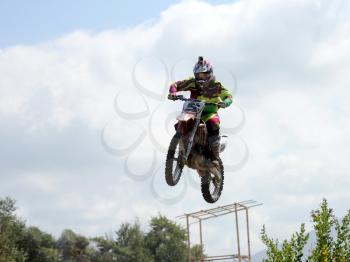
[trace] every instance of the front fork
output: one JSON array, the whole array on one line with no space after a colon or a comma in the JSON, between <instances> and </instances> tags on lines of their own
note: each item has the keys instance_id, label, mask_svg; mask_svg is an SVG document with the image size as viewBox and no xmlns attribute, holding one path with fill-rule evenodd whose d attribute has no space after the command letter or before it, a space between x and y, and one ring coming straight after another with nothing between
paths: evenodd
<instances>
[{"instance_id":1,"label":"front fork","mask_svg":"<svg viewBox=\"0 0 350 262\"><path fill-rule=\"evenodd\" d=\"M184 159L184 161L187 161L189 154L190 154L193 143L194 137L197 130L198 126L200 122L200 117L197 116L196 119L194 126L189 136L186 148Z\"/></svg>"}]
</instances>

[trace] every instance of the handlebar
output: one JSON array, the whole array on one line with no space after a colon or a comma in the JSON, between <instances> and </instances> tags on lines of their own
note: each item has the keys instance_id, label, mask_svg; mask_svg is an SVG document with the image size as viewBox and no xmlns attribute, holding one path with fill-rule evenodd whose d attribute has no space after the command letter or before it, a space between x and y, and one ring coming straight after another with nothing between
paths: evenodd
<instances>
[{"instance_id":1,"label":"handlebar","mask_svg":"<svg viewBox=\"0 0 350 262\"><path fill-rule=\"evenodd\" d=\"M174 96L170 96L173 98L168 98L175 101L177 100L186 101L194 101L197 99L186 98L182 95L176 95Z\"/></svg>"},{"instance_id":2,"label":"handlebar","mask_svg":"<svg viewBox=\"0 0 350 262\"><path fill-rule=\"evenodd\" d=\"M212 103L203 101L196 99L190 98L186 98L182 95L175 95L177 96L168 97L168 99L175 101L177 100L186 101L200 102L204 102L207 105L214 105L219 106L219 103Z\"/></svg>"}]
</instances>

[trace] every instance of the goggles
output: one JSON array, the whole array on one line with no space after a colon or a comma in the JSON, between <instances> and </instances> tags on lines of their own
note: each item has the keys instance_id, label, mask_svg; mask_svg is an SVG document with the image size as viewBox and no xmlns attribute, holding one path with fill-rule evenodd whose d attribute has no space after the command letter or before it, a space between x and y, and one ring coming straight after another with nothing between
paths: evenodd
<instances>
[{"instance_id":1,"label":"goggles","mask_svg":"<svg viewBox=\"0 0 350 262\"><path fill-rule=\"evenodd\" d=\"M195 73L195 78L198 80L206 80L210 78L210 73L204 72L200 72L202 73Z\"/></svg>"}]
</instances>

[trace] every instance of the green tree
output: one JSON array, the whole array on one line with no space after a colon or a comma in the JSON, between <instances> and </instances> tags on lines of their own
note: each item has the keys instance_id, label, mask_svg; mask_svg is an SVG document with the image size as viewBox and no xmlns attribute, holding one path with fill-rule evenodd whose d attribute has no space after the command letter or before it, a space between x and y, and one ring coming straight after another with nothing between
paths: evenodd
<instances>
[{"instance_id":1,"label":"green tree","mask_svg":"<svg viewBox=\"0 0 350 262\"><path fill-rule=\"evenodd\" d=\"M152 257L150 253L145 246L145 236L140 227L140 225L137 221L133 225L128 223L122 224L120 228L117 232L117 237L116 244L114 248L118 256L118 261L128 262L135 261L135 262L140 261L153 261Z\"/></svg>"},{"instance_id":2,"label":"green tree","mask_svg":"<svg viewBox=\"0 0 350 262\"><path fill-rule=\"evenodd\" d=\"M202 258L205 257L204 250L202 246L200 245L193 245L191 248L191 260L194 261L201 261Z\"/></svg>"},{"instance_id":3,"label":"green tree","mask_svg":"<svg viewBox=\"0 0 350 262\"><path fill-rule=\"evenodd\" d=\"M55 240L51 235L41 231L38 227L30 227L25 229L23 239L19 243L19 245L26 255L26 261L37 262L55 262L59 260L59 253L56 248L56 244Z\"/></svg>"},{"instance_id":4,"label":"green tree","mask_svg":"<svg viewBox=\"0 0 350 262\"><path fill-rule=\"evenodd\" d=\"M267 253L266 251L267 257L266 262L298 262L302 261L303 253L303 249L310 235L305 234L305 228L304 224L302 224L299 232L295 233L291 236L290 240L284 240L280 246L278 239L275 240L267 236L266 229L264 225L261 233L261 237L262 241L267 247Z\"/></svg>"},{"instance_id":5,"label":"green tree","mask_svg":"<svg viewBox=\"0 0 350 262\"><path fill-rule=\"evenodd\" d=\"M24 222L19 219L15 214L16 209L15 205L16 201L12 199L7 197L5 198L0 198L0 262L24 261L25 257L24 251L19 248L18 244L22 239L25 226Z\"/></svg>"},{"instance_id":6,"label":"green tree","mask_svg":"<svg viewBox=\"0 0 350 262\"><path fill-rule=\"evenodd\" d=\"M335 218L334 214L332 209L328 207L327 199L324 199L319 210L312 211L311 215L314 223L314 227L316 234L317 240L315 248L312 250L312 254L309 258L312 262L316 261L329 262L327 261L345 262L350 261L350 209L347 213L343 218L339 220ZM332 228L334 228L336 232L336 237L333 237L331 233Z\"/></svg>"},{"instance_id":7,"label":"green tree","mask_svg":"<svg viewBox=\"0 0 350 262\"><path fill-rule=\"evenodd\" d=\"M174 223L162 215L157 217L153 217L150 222L150 226L151 228L146 237L146 245L150 251L155 261L159 262L168 261L186 261L187 256L186 239L186 231L180 226Z\"/></svg>"},{"instance_id":8,"label":"green tree","mask_svg":"<svg viewBox=\"0 0 350 262\"><path fill-rule=\"evenodd\" d=\"M111 237L98 237L93 239L93 241L96 245L98 251L94 255L92 260L97 262L104 261L120 261L124 262L133 261L154 261L149 251L145 245L145 233L141 230L140 225L137 221L133 224L127 223L122 224L116 233L116 240Z\"/></svg>"},{"instance_id":9,"label":"green tree","mask_svg":"<svg viewBox=\"0 0 350 262\"><path fill-rule=\"evenodd\" d=\"M315 246L309 251L311 255L304 261L315 262L346 262L350 261L350 209L342 220L337 220L334 215L332 209L328 207L327 199L324 199L321 204L320 208L311 212L311 216L316 237ZM301 232L293 234L289 241L284 240L281 246L278 241L268 237L264 225L261 234L261 238L263 242L267 247L267 259L264 261L271 262L289 262L302 261L302 257L307 257L302 253L309 238L309 234L305 234L305 226L302 224L300 231ZM332 234L332 229L335 229L336 233L335 238Z\"/></svg>"},{"instance_id":10,"label":"green tree","mask_svg":"<svg viewBox=\"0 0 350 262\"><path fill-rule=\"evenodd\" d=\"M333 254L335 262L341 262L350 261L350 211L348 211L348 212L344 217L341 222L337 220L335 222L336 226L337 238L336 242L334 246L334 250Z\"/></svg>"},{"instance_id":11,"label":"green tree","mask_svg":"<svg viewBox=\"0 0 350 262\"><path fill-rule=\"evenodd\" d=\"M57 245L60 250L63 261L67 262L71 261L78 262L89 261L89 248L88 250L89 241L86 237L78 235L71 230L66 229L62 233L58 241L57 240Z\"/></svg>"},{"instance_id":12,"label":"green tree","mask_svg":"<svg viewBox=\"0 0 350 262\"><path fill-rule=\"evenodd\" d=\"M94 238L91 240L96 246L96 251L91 253L91 261L97 262L101 262L118 261L117 252L118 248L115 240L111 237L106 236L104 237L98 237Z\"/></svg>"},{"instance_id":13,"label":"green tree","mask_svg":"<svg viewBox=\"0 0 350 262\"><path fill-rule=\"evenodd\" d=\"M324 261L324 262L328 261L332 261L333 253L335 246L335 242L331 234L332 227L336 224L336 220L333 213L332 209L329 208L326 200L324 199L319 210L312 210L311 215L313 222L316 235L316 245L312 252L312 254L310 257L310 261Z\"/></svg>"},{"instance_id":14,"label":"green tree","mask_svg":"<svg viewBox=\"0 0 350 262\"><path fill-rule=\"evenodd\" d=\"M42 231L37 227L26 227L25 223L15 215L16 208L15 201L9 198L0 199L0 262L56 262L60 261L69 262L101 262L118 261L123 262L180 261L187 261L186 231L180 226L172 222L164 216L153 217L150 222L150 230L146 233L142 231L140 225L137 221L133 224L127 223L122 224L114 237L98 237L90 239L75 233L71 230L64 230L57 241L49 234ZM197 245L191 248L191 257L198 262L203 255L203 250L201 246Z\"/></svg>"}]
</instances>

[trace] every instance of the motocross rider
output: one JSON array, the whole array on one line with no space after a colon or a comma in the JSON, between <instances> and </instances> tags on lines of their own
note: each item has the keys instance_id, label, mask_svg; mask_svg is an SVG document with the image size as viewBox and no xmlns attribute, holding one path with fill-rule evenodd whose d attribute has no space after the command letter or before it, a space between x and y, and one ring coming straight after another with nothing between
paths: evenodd
<instances>
[{"instance_id":1,"label":"motocross rider","mask_svg":"<svg viewBox=\"0 0 350 262\"><path fill-rule=\"evenodd\" d=\"M232 104L232 94L218 81L216 81L213 71L213 66L209 61L200 56L193 69L194 77L190 77L189 79L177 81L170 85L168 98L172 100L176 99L176 92L181 91L191 91L191 98L200 100L209 103L215 103L218 105L207 104L204 109L201 118L206 124L208 135L208 141L212 154L214 160L219 159L220 147L220 137L219 133L220 127L220 119L217 112L219 108L226 108Z\"/></svg>"}]
</instances>

